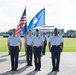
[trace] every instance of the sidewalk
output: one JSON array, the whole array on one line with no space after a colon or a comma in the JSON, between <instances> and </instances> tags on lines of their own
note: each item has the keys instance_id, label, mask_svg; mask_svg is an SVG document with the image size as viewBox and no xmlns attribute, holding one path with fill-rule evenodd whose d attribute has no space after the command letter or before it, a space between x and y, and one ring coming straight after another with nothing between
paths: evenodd
<instances>
[{"instance_id":1,"label":"sidewalk","mask_svg":"<svg viewBox=\"0 0 76 75\"><path fill-rule=\"evenodd\" d=\"M31 67L27 67L26 64L26 57L24 53L25 52L20 52L19 59L19 64L18 71L14 72L16 71L11 72L10 69L11 69L10 60L10 55L9 57L8 53L6 53L0 52L0 75L76 75L76 51L75 53L73 52L63 52L61 55L60 70L59 72L51 72L52 68L51 58L51 54L48 52L46 52L46 55L42 56L42 66L41 71L37 72L34 71L34 60L33 62L33 66Z\"/></svg>"}]
</instances>

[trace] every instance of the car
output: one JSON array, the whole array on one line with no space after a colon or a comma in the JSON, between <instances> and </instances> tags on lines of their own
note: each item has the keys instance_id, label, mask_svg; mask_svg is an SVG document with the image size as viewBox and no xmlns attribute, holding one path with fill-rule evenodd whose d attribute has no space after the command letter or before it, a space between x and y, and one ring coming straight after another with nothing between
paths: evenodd
<instances>
[{"instance_id":1,"label":"car","mask_svg":"<svg viewBox=\"0 0 76 75\"><path fill-rule=\"evenodd\" d=\"M3 34L4 39L5 38L9 37L9 34Z\"/></svg>"}]
</instances>

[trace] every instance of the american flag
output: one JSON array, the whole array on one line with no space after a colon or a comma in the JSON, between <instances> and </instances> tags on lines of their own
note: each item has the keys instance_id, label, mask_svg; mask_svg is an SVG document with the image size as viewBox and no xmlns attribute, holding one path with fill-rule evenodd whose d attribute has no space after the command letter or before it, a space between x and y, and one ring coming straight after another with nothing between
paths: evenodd
<instances>
[{"instance_id":1,"label":"american flag","mask_svg":"<svg viewBox=\"0 0 76 75\"><path fill-rule=\"evenodd\" d=\"M26 25L27 21L26 23L26 8L25 8L22 16L20 20L16 30L16 34L20 34L23 29L24 25Z\"/></svg>"}]
</instances>

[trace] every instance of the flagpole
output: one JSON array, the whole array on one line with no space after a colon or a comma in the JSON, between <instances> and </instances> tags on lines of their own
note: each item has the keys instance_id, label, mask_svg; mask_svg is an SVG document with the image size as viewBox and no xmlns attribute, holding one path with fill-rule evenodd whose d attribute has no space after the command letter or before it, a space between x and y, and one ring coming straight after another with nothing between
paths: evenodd
<instances>
[{"instance_id":1,"label":"flagpole","mask_svg":"<svg viewBox=\"0 0 76 75\"><path fill-rule=\"evenodd\" d=\"M44 22L43 31L45 34L45 10L44 12ZM44 8L45 9L45 5Z\"/></svg>"},{"instance_id":2,"label":"flagpole","mask_svg":"<svg viewBox=\"0 0 76 75\"><path fill-rule=\"evenodd\" d=\"M45 32L45 25L44 25L44 32ZM44 22L45 22L45 17L44 17ZM44 15L45 15L45 11L44 11ZM45 10L45 7L44 7ZM44 24L45 24L45 23Z\"/></svg>"},{"instance_id":3,"label":"flagpole","mask_svg":"<svg viewBox=\"0 0 76 75\"><path fill-rule=\"evenodd\" d=\"M26 59L27 61L27 56L26 47L26 43L24 42L25 51ZM22 34L26 35L24 37L24 40L27 34L27 31ZM27 13L26 15L26 26L27 24ZM25 5L25 13L26 11L26 3Z\"/></svg>"},{"instance_id":4,"label":"flagpole","mask_svg":"<svg viewBox=\"0 0 76 75\"><path fill-rule=\"evenodd\" d=\"M27 14L26 10L25 11L26 13L26 27L27 25ZM25 10L26 9L26 5L25 3ZM27 30L26 33L27 35Z\"/></svg>"}]
</instances>

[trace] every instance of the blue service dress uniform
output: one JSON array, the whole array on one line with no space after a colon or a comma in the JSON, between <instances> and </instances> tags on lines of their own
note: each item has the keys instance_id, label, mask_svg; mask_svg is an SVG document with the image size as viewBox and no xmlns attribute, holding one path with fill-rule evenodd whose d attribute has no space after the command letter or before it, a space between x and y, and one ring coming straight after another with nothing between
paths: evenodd
<instances>
[{"instance_id":1,"label":"blue service dress uniform","mask_svg":"<svg viewBox=\"0 0 76 75\"><path fill-rule=\"evenodd\" d=\"M21 41L20 37L16 36L15 36L11 35L13 36L8 37L8 42L10 45L10 51L11 63L12 70L19 68L18 67L18 61L19 49L19 45Z\"/></svg>"},{"instance_id":2,"label":"blue service dress uniform","mask_svg":"<svg viewBox=\"0 0 76 75\"><path fill-rule=\"evenodd\" d=\"M41 66L41 54L42 48L42 44L44 41L42 36L38 35L39 36L35 35L33 38L34 48L33 46L34 54L34 60L35 68L36 70L40 70Z\"/></svg>"},{"instance_id":3,"label":"blue service dress uniform","mask_svg":"<svg viewBox=\"0 0 76 75\"><path fill-rule=\"evenodd\" d=\"M63 39L61 35L60 37L59 33L57 36L53 35L54 36L50 36L49 41L50 42L52 46L51 49L52 61L53 70L57 70L55 71L59 70L60 58L61 51L60 44L63 43Z\"/></svg>"},{"instance_id":4,"label":"blue service dress uniform","mask_svg":"<svg viewBox=\"0 0 76 75\"><path fill-rule=\"evenodd\" d=\"M34 35L27 35L25 38L26 45L26 49L27 59L27 66L32 66L32 52L33 54L32 48L33 36Z\"/></svg>"}]
</instances>

